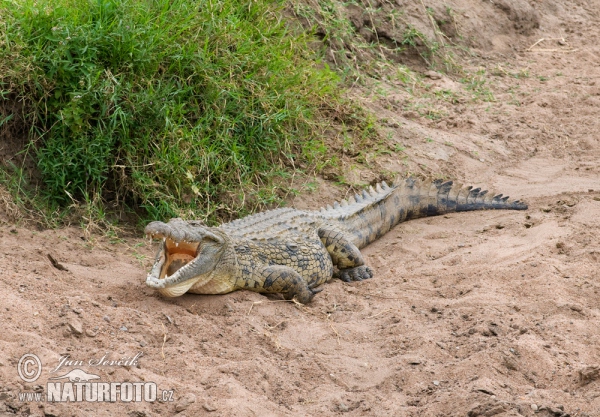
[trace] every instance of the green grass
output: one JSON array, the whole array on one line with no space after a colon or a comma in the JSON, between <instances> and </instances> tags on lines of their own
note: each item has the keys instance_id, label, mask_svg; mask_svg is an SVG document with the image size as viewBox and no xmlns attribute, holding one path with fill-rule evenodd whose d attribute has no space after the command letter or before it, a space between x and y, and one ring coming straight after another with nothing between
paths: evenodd
<instances>
[{"instance_id":1,"label":"green grass","mask_svg":"<svg viewBox=\"0 0 600 417\"><path fill-rule=\"evenodd\" d=\"M214 220L234 217L265 204L277 203L280 174L297 166L322 167L327 164L327 149L321 135L332 112L344 118L344 105L340 104L338 78L309 47L310 36L290 31L282 20L281 3L266 0L218 1L188 0L0 0L0 124L16 123L8 103L23 102L21 118L31 140L26 150L36 161L42 183L41 196L52 210L78 202L118 202L139 211L144 218L163 218L176 215Z\"/></svg>"}]
</instances>

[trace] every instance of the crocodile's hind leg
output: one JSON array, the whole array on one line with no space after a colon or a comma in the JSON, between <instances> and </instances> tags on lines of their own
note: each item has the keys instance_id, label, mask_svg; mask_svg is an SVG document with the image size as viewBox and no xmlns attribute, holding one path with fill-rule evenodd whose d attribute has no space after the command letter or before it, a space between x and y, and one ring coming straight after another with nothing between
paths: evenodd
<instances>
[{"instance_id":1,"label":"crocodile's hind leg","mask_svg":"<svg viewBox=\"0 0 600 417\"><path fill-rule=\"evenodd\" d=\"M293 269L287 266L277 265L272 265L259 268L252 274L252 279L247 282L242 288L262 293L282 293L286 299L290 300L295 297L299 302L305 304L311 301L315 294L321 291L321 289L311 289L305 279Z\"/></svg>"},{"instance_id":2,"label":"crocodile's hind leg","mask_svg":"<svg viewBox=\"0 0 600 417\"><path fill-rule=\"evenodd\" d=\"M364 264L364 260L360 251L342 232L333 227L323 227L318 230L319 237L330 255L333 263L340 270L334 276L346 282L359 281L373 277L372 270Z\"/></svg>"}]
</instances>

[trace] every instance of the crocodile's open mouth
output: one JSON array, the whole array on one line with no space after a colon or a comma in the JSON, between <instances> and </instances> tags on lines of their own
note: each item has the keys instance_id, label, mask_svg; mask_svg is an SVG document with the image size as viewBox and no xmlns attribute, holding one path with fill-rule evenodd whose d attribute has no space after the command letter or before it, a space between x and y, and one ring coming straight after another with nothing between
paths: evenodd
<instances>
[{"instance_id":1,"label":"crocodile's open mouth","mask_svg":"<svg viewBox=\"0 0 600 417\"><path fill-rule=\"evenodd\" d=\"M163 246L163 252L165 261L162 266L159 279L163 279L171 276L181 268L193 260L197 256L199 244L198 242L177 242L172 239L167 237L164 241Z\"/></svg>"},{"instance_id":2,"label":"crocodile's open mouth","mask_svg":"<svg viewBox=\"0 0 600 417\"><path fill-rule=\"evenodd\" d=\"M222 236L216 234L194 221L186 221L176 218L170 220L168 224L158 221L149 223L145 229L147 237L151 239L162 239L161 245L156 256L154 264L146 279L146 285L157 290L162 294L169 297L180 296L195 286L202 286L211 279L212 273L220 260L222 251L225 246L225 241Z\"/></svg>"}]
</instances>

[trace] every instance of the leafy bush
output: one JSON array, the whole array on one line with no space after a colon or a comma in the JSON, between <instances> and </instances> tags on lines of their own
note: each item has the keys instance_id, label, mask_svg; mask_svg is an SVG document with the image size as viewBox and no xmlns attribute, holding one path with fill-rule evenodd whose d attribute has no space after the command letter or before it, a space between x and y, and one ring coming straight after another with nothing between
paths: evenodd
<instances>
[{"instance_id":1,"label":"leafy bush","mask_svg":"<svg viewBox=\"0 0 600 417\"><path fill-rule=\"evenodd\" d=\"M192 213L206 217L217 215L226 204L233 211L255 204L275 198L275 190L259 186L273 182L285 166L323 158L324 148L320 136L328 104L336 102L337 77L311 52L306 34L291 33L282 20L281 5L268 0L0 0L0 97L23 102L24 117L30 127L30 136L47 199L64 206L74 200L126 200L131 207L143 207L152 219Z\"/></svg>"}]
</instances>

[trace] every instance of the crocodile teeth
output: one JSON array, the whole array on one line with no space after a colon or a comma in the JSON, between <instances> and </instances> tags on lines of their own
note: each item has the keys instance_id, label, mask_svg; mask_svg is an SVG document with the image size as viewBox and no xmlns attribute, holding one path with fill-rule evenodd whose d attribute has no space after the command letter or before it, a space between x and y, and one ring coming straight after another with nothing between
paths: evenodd
<instances>
[{"instance_id":1,"label":"crocodile teeth","mask_svg":"<svg viewBox=\"0 0 600 417\"><path fill-rule=\"evenodd\" d=\"M179 246L179 242L175 242L175 246L178 247Z\"/></svg>"},{"instance_id":2,"label":"crocodile teeth","mask_svg":"<svg viewBox=\"0 0 600 417\"><path fill-rule=\"evenodd\" d=\"M376 193L375 189L371 186L369 188L369 193L372 195L370 196L374 196Z\"/></svg>"},{"instance_id":3,"label":"crocodile teeth","mask_svg":"<svg viewBox=\"0 0 600 417\"><path fill-rule=\"evenodd\" d=\"M382 184L378 183L376 185L376 191L379 193L383 192L383 188L382 190L381 185Z\"/></svg>"}]
</instances>

